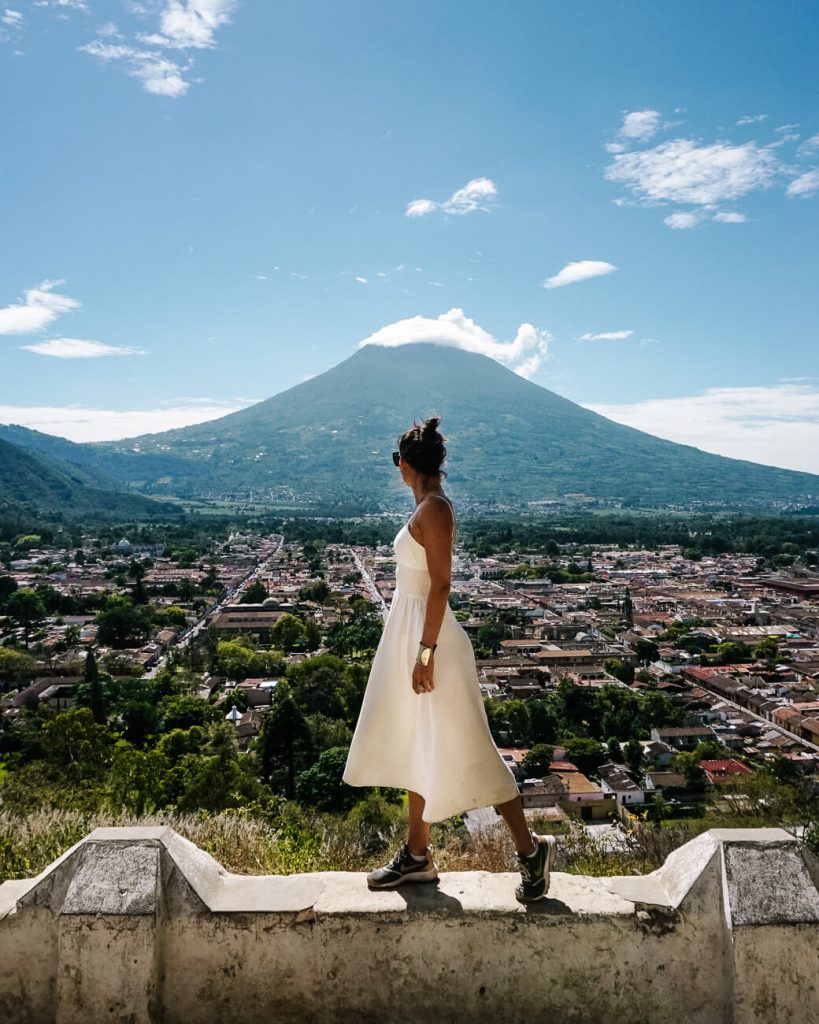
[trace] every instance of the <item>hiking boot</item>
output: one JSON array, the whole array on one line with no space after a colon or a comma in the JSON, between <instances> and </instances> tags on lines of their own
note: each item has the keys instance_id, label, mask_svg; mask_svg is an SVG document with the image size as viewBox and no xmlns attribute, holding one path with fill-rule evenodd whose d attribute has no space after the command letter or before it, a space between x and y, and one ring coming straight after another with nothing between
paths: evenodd
<instances>
[{"instance_id":1,"label":"hiking boot","mask_svg":"<svg viewBox=\"0 0 819 1024\"><path fill-rule=\"evenodd\" d=\"M533 838L537 844L537 850L530 855L517 853L522 877L522 881L515 890L516 899L523 904L537 901L543 899L548 892L550 881L550 872L555 866L557 849L555 837L551 835L541 836L533 834Z\"/></svg>"},{"instance_id":2,"label":"hiking boot","mask_svg":"<svg viewBox=\"0 0 819 1024\"><path fill-rule=\"evenodd\" d=\"M432 848L428 846L425 860L420 861L414 860L410 853L408 844L404 843L388 864L371 872L366 876L369 889L387 889L396 887L405 882L430 882L438 879L438 871L432 857Z\"/></svg>"}]
</instances>

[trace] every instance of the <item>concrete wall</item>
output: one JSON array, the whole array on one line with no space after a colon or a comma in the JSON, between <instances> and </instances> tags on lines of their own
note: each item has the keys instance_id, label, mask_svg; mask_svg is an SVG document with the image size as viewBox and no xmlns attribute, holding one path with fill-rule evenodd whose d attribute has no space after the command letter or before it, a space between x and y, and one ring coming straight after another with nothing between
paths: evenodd
<instances>
[{"instance_id":1,"label":"concrete wall","mask_svg":"<svg viewBox=\"0 0 819 1024\"><path fill-rule=\"evenodd\" d=\"M95 830L34 879L9 881L0 887L0 1021L9 1024L96 1024L102 1022L183 1024L387 1022L410 1024L475 1021L649 1024L685 1019L688 1024L816 1024L819 1020L819 867L804 849L781 830L712 830L680 848L652 875L609 879L554 873L548 899L526 909L512 897L518 876L480 872L444 874L438 886L422 884L391 892L369 893L363 874L335 872L295 876L241 876L228 873L208 855L166 827Z\"/></svg>"}]
</instances>

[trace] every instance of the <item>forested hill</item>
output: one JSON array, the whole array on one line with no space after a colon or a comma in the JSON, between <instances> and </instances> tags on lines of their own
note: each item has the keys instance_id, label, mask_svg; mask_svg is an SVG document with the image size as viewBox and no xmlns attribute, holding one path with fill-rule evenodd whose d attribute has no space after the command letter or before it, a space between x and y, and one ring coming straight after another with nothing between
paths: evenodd
<instances>
[{"instance_id":1,"label":"forested hill","mask_svg":"<svg viewBox=\"0 0 819 1024\"><path fill-rule=\"evenodd\" d=\"M0 438L0 511L7 513L58 513L68 518L90 514L97 516L164 516L177 514L173 508L141 495L89 486L74 466L43 455L38 455Z\"/></svg>"},{"instance_id":2,"label":"forested hill","mask_svg":"<svg viewBox=\"0 0 819 1024\"><path fill-rule=\"evenodd\" d=\"M406 494L389 457L398 436L414 419L440 412L450 449L448 487L457 499L523 509L529 503L579 494L640 505L718 503L752 506L794 503L817 504L819 476L729 459L660 439L611 421L521 377L485 356L425 342L393 348L366 346L330 370L245 409L205 423L116 442L87 445L106 457L106 470L115 471L117 457L123 459L122 478L133 479L139 463L134 454L164 460L166 472L160 483L147 483L145 488L186 495L251 493L304 505L337 502L394 509L406 503Z\"/></svg>"}]
</instances>

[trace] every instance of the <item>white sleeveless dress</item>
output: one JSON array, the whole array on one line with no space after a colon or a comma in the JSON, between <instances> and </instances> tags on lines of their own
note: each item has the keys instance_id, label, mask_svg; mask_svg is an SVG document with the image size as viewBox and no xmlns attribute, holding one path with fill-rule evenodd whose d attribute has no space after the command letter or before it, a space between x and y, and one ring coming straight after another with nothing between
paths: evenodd
<instances>
[{"instance_id":1,"label":"white sleeveless dress","mask_svg":"<svg viewBox=\"0 0 819 1024\"><path fill-rule=\"evenodd\" d=\"M505 802L519 795L515 778L496 748L486 719L471 642L449 606L445 609L434 658L433 691L416 695L412 687L412 671L423 629L430 579L424 547L413 537L405 523L393 541L397 565L396 586L384 628L372 665L365 694L342 779L352 786L381 786L412 790L425 798L423 821L438 821L467 810Z\"/></svg>"}]
</instances>

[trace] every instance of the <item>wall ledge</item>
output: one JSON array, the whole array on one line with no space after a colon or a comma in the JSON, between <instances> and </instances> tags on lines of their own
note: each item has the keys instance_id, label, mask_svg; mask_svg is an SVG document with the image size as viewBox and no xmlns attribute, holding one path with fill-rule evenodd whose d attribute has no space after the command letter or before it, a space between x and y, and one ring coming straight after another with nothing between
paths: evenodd
<instances>
[{"instance_id":1,"label":"wall ledge","mask_svg":"<svg viewBox=\"0 0 819 1024\"><path fill-rule=\"evenodd\" d=\"M593 877L554 872L548 898L524 908L513 897L519 875L478 871L443 873L438 883L371 893L361 872L327 872L286 876L243 876L226 871L216 860L167 826L95 829L33 879L10 880L0 886L0 1019L13 1023L110 1021L217 1024L252 1020L330 1022L353 1016L362 1021L494 1020L499 1016L557 1013L562 1021L579 1024L616 1012L619 1024L652 1024L684 1013L691 1024L769 1024L779 1020L819 1024L819 864L802 845L781 829L717 829L703 834L672 853L659 869L646 876Z\"/></svg>"}]
</instances>

